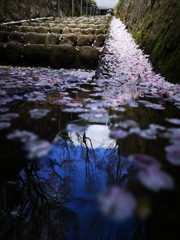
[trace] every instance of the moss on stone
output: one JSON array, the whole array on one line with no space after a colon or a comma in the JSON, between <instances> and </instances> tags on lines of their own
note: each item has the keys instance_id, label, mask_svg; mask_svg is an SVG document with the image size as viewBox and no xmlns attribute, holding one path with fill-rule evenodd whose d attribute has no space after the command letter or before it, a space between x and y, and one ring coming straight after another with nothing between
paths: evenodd
<instances>
[{"instance_id":1,"label":"moss on stone","mask_svg":"<svg viewBox=\"0 0 180 240\"><path fill-rule=\"evenodd\" d=\"M142 33L139 29L138 31L135 31L132 35L136 42L138 42L138 39L141 37Z\"/></svg>"},{"instance_id":2,"label":"moss on stone","mask_svg":"<svg viewBox=\"0 0 180 240\"><path fill-rule=\"evenodd\" d=\"M158 54L158 55L162 53L164 49L164 41L165 35L169 27L169 24L165 23L163 23L162 27L160 29L155 38L153 52L154 53Z\"/></svg>"}]
</instances>

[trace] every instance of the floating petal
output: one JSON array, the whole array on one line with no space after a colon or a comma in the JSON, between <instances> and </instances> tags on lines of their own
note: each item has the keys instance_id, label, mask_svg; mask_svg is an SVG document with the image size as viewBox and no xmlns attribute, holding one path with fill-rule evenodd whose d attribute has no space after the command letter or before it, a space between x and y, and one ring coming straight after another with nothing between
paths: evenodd
<instances>
[{"instance_id":1,"label":"floating petal","mask_svg":"<svg viewBox=\"0 0 180 240\"><path fill-rule=\"evenodd\" d=\"M75 132L73 131L78 132L85 132L87 130L87 126L83 126L75 124L68 124L67 128L65 129L69 132Z\"/></svg>"},{"instance_id":2,"label":"floating petal","mask_svg":"<svg viewBox=\"0 0 180 240\"><path fill-rule=\"evenodd\" d=\"M180 125L180 119L175 119L173 118L169 119L171 118L166 118L166 121L171 122L169 123Z\"/></svg>"},{"instance_id":3,"label":"floating petal","mask_svg":"<svg viewBox=\"0 0 180 240\"><path fill-rule=\"evenodd\" d=\"M33 109L29 111L31 118L35 119L39 119L45 116L49 113L49 110L47 109Z\"/></svg>"},{"instance_id":4,"label":"floating petal","mask_svg":"<svg viewBox=\"0 0 180 240\"><path fill-rule=\"evenodd\" d=\"M174 189L174 181L172 177L168 174L160 169L156 166L154 165L152 165L143 170L138 173L138 178L141 183L146 187L151 190L157 192L163 189L170 190Z\"/></svg>"},{"instance_id":5,"label":"floating petal","mask_svg":"<svg viewBox=\"0 0 180 240\"><path fill-rule=\"evenodd\" d=\"M0 122L0 130L2 130L10 127L11 125L11 123L9 122Z\"/></svg>"},{"instance_id":6,"label":"floating petal","mask_svg":"<svg viewBox=\"0 0 180 240\"><path fill-rule=\"evenodd\" d=\"M116 130L112 130L110 134L110 137L117 139L122 139L127 137L128 135L129 134L125 131L120 129Z\"/></svg>"},{"instance_id":7,"label":"floating petal","mask_svg":"<svg viewBox=\"0 0 180 240\"><path fill-rule=\"evenodd\" d=\"M159 161L155 158L149 155L143 154L132 154L134 155L130 155L128 158L128 160L133 162L134 163L138 166L143 168L147 167L151 165L157 165L155 166L160 167L161 165Z\"/></svg>"},{"instance_id":8,"label":"floating petal","mask_svg":"<svg viewBox=\"0 0 180 240\"><path fill-rule=\"evenodd\" d=\"M51 148L51 144L49 142L42 140L34 140L36 141L31 141L25 144L24 148L27 152L28 150L28 156L27 154L28 159L40 158L45 156L49 153Z\"/></svg>"},{"instance_id":9,"label":"floating petal","mask_svg":"<svg viewBox=\"0 0 180 240\"><path fill-rule=\"evenodd\" d=\"M100 193L97 197L97 201L99 209L102 213L104 215L110 218L111 219L118 221L123 221L127 219L132 216L133 216L136 206L136 201L133 195L129 192L128 191L117 186L113 186L113 187L106 188L105 190Z\"/></svg>"},{"instance_id":10,"label":"floating petal","mask_svg":"<svg viewBox=\"0 0 180 240\"><path fill-rule=\"evenodd\" d=\"M139 125L136 121L132 120L128 120L120 122L114 126L120 127L126 129L133 127L134 129L134 127L138 127Z\"/></svg>"},{"instance_id":11,"label":"floating petal","mask_svg":"<svg viewBox=\"0 0 180 240\"><path fill-rule=\"evenodd\" d=\"M169 162L174 165L180 165L180 145L169 145L171 146L167 146L165 149L165 150L167 153L166 152L166 157Z\"/></svg>"},{"instance_id":12,"label":"floating petal","mask_svg":"<svg viewBox=\"0 0 180 240\"><path fill-rule=\"evenodd\" d=\"M21 141L23 143L37 139L37 135L34 134L34 133L24 130L20 131L22 130L15 130L14 132L7 135L7 139L13 140L17 139Z\"/></svg>"},{"instance_id":13,"label":"floating petal","mask_svg":"<svg viewBox=\"0 0 180 240\"><path fill-rule=\"evenodd\" d=\"M7 112L9 111L9 108L5 107L1 107L0 109L0 113Z\"/></svg>"},{"instance_id":14,"label":"floating petal","mask_svg":"<svg viewBox=\"0 0 180 240\"><path fill-rule=\"evenodd\" d=\"M6 113L1 115L0 116L0 121L10 121L20 116L19 115L18 113Z\"/></svg>"}]
</instances>

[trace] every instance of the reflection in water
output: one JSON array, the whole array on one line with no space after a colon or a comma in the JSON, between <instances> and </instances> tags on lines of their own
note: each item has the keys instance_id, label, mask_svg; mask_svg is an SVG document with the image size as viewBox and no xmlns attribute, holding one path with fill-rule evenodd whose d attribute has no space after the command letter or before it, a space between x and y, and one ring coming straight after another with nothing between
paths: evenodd
<instances>
[{"instance_id":1,"label":"reflection in water","mask_svg":"<svg viewBox=\"0 0 180 240\"><path fill-rule=\"evenodd\" d=\"M87 127L86 131L80 132L70 131L72 132L61 131L54 140L55 144L52 148L48 156L42 158L37 160L32 160L20 173L18 179L18 187L13 187L13 191L18 199L7 214L5 206L3 212L6 229L2 234L9 239L49 239L100 239L104 240L109 239L144 239L143 226L140 219L134 214L136 206L136 199L126 188L130 177L134 169L131 163L124 157L119 154L118 147L115 140L109 138L109 128L105 125L92 125ZM7 191L8 186L4 186L3 191ZM3 193L4 198L2 202L6 203L5 194ZM108 185L108 189L104 190ZM99 204L97 206L97 199Z\"/></svg>"}]
</instances>

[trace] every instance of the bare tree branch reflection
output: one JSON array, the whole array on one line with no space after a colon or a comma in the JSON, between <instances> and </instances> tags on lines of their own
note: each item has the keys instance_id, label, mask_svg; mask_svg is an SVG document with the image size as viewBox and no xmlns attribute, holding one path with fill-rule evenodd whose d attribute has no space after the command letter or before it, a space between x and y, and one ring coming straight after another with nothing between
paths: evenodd
<instances>
[{"instance_id":1,"label":"bare tree branch reflection","mask_svg":"<svg viewBox=\"0 0 180 240\"><path fill-rule=\"evenodd\" d=\"M11 226L5 235L10 236L9 239L44 239L67 239L69 234L74 231L78 228L78 220L76 214L74 213L63 205L68 196L70 192L68 185L70 181L68 178L64 179L58 172L54 170L54 166L59 164L50 161L50 165L51 170L49 176L41 176L37 170L37 164L32 163L26 167L24 169L18 176L19 184L19 190L22 194L21 199L21 204L15 207L13 215L11 212ZM67 163L65 161L61 163L60 162L59 167L63 167L62 166ZM53 187L53 184L59 185L59 188Z\"/></svg>"},{"instance_id":2,"label":"bare tree branch reflection","mask_svg":"<svg viewBox=\"0 0 180 240\"><path fill-rule=\"evenodd\" d=\"M102 232L105 224L99 216L99 225L95 220L96 216L91 216L90 224L83 223L81 215L85 214L87 209L91 212L85 218L95 211L95 206L89 198L89 196L95 196L104 186L113 184L126 185L129 174L131 168L125 157L121 155L121 148L123 143L119 144L116 140L111 139L105 147L102 142L93 143L93 137L88 136L87 132L73 132L69 133L65 131L61 131L58 136L50 154L46 157L32 160L19 174L18 179L19 182L18 189L13 191L20 193L20 198L17 204L10 209L10 226L3 236L8 236L7 240L14 240L33 239L54 240L79 239L79 234L81 235L82 226L93 228L93 236L104 237L105 232ZM108 228L107 234L114 236L111 232L110 228ZM90 228L85 235L86 237Z\"/></svg>"}]
</instances>

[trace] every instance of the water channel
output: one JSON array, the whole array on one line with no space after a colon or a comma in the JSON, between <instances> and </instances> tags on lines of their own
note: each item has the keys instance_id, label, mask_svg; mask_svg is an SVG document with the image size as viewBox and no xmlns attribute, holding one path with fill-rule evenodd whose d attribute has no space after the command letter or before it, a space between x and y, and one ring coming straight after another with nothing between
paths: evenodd
<instances>
[{"instance_id":1,"label":"water channel","mask_svg":"<svg viewBox=\"0 0 180 240\"><path fill-rule=\"evenodd\" d=\"M136 52L128 58L130 52L130 43L135 44L130 38L129 47L123 47L113 35L120 28L125 32L125 27L113 20L109 39L106 43L98 71L86 70L74 70L42 68L30 68L5 66L0 68L0 146L1 150L0 171L0 239L16 240L25 239L46 239L109 240L151 239L174 240L180 239L179 227L180 203L180 177L179 173L180 159L179 145L180 141L180 98L179 85L167 83L161 76L154 74L151 82L152 73L148 66L144 67L144 55ZM140 61L140 65L130 62L134 56ZM128 46L127 31L123 38ZM121 53L116 51L122 46ZM140 51L136 45L135 51Z\"/></svg>"}]
</instances>

